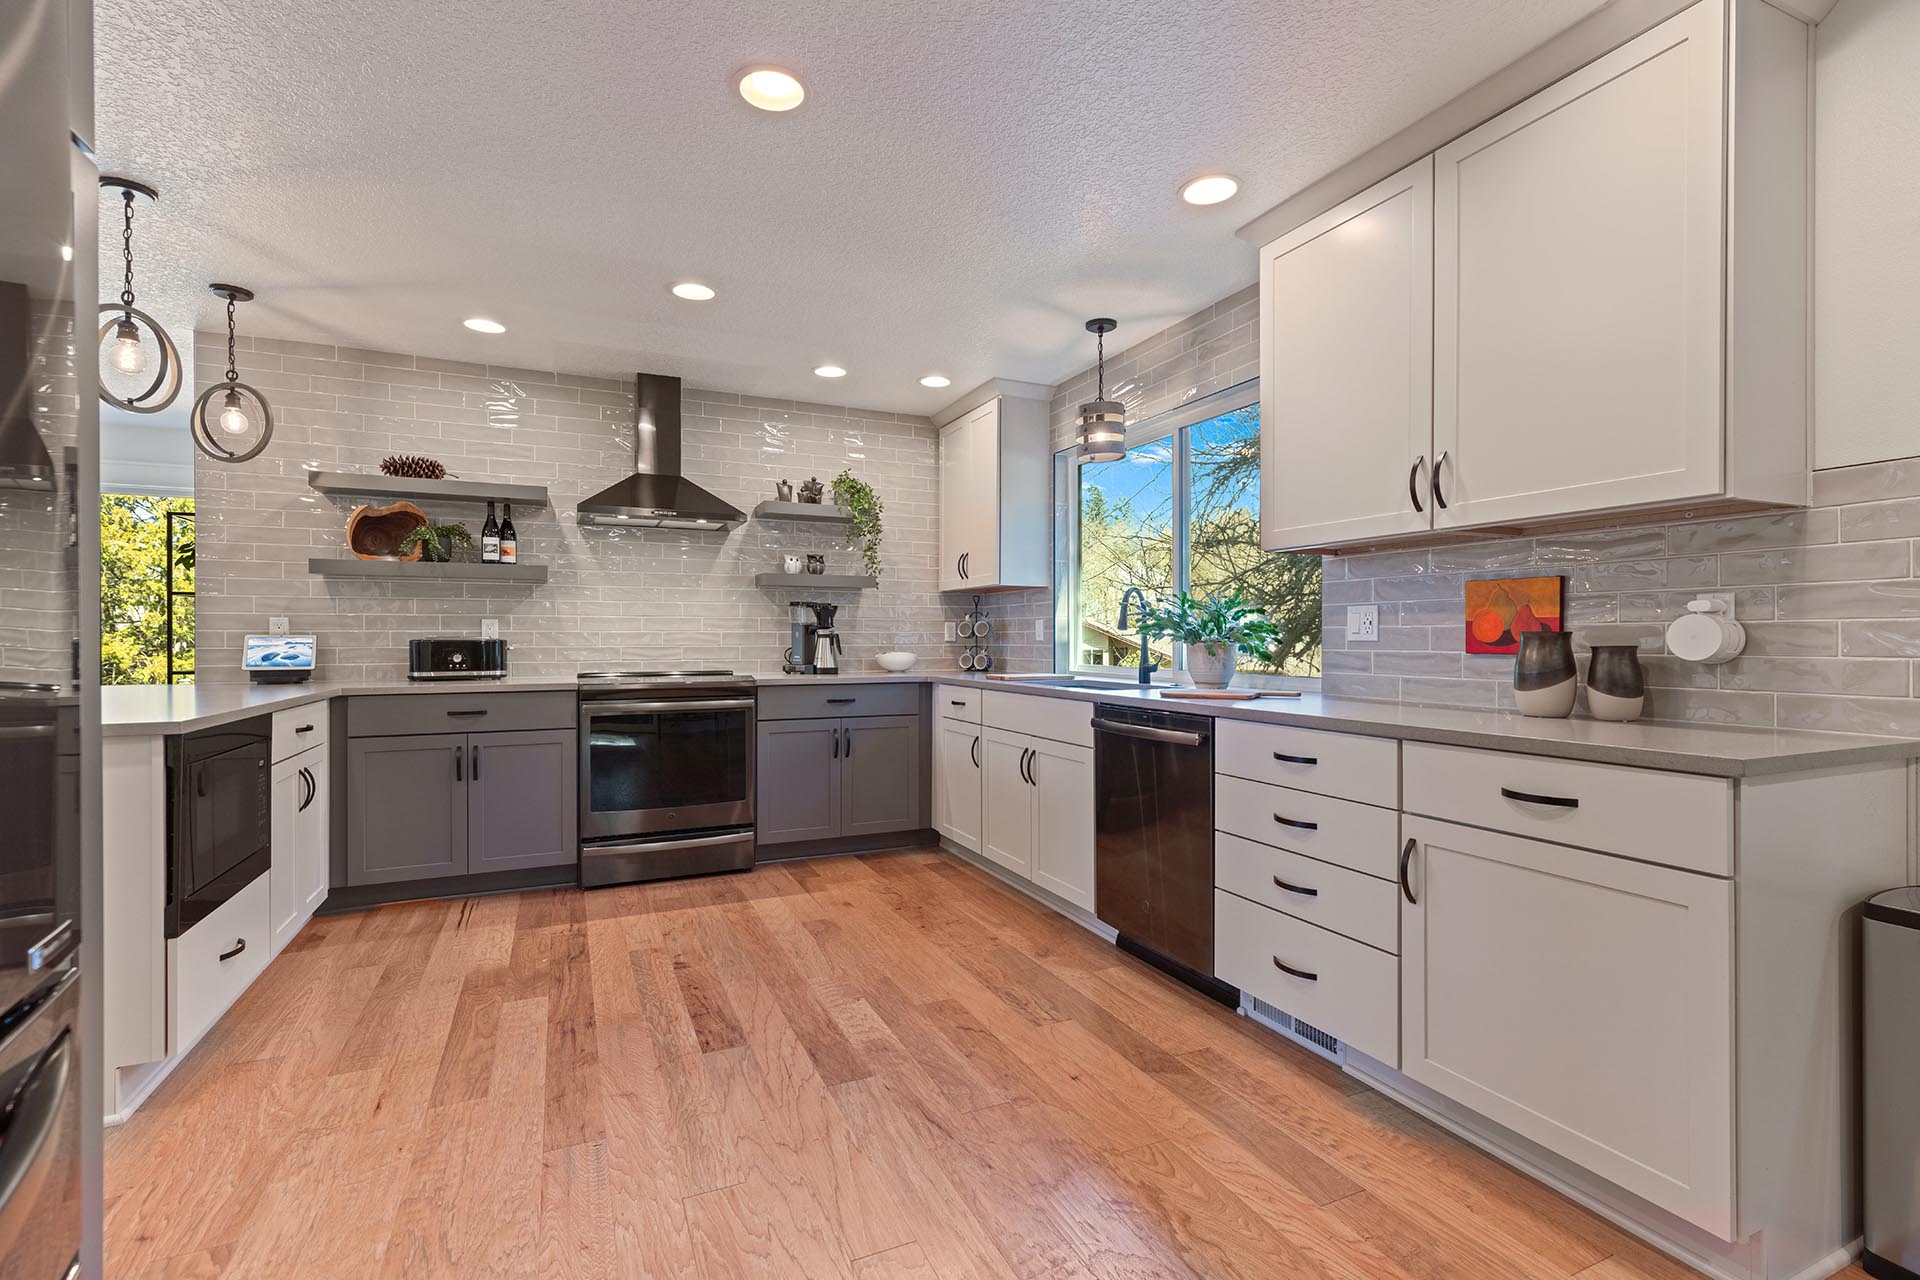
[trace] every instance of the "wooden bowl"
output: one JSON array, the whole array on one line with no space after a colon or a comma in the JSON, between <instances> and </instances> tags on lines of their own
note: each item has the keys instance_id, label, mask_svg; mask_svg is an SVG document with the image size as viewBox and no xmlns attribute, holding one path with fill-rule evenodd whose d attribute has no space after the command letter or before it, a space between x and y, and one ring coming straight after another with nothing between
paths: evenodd
<instances>
[{"instance_id":1,"label":"wooden bowl","mask_svg":"<svg viewBox=\"0 0 1920 1280\"><path fill-rule=\"evenodd\" d=\"M412 503L403 501L383 507L359 506L351 513L346 526L346 539L350 550L361 560L419 561L424 549L417 543L404 554L397 552L402 540L413 530L427 526L428 521L423 511Z\"/></svg>"}]
</instances>

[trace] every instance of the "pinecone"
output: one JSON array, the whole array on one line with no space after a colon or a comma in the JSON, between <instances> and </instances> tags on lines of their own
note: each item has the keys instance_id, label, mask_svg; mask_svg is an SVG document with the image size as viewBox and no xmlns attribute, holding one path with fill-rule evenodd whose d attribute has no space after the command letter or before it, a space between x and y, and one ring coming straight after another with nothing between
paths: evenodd
<instances>
[{"instance_id":1,"label":"pinecone","mask_svg":"<svg viewBox=\"0 0 1920 1280\"><path fill-rule=\"evenodd\" d=\"M446 468L438 461L419 455L395 455L384 458L380 465L381 472L389 477L408 478L418 478L435 480L445 478L447 474Z\"/></svg>"}]
</instances>

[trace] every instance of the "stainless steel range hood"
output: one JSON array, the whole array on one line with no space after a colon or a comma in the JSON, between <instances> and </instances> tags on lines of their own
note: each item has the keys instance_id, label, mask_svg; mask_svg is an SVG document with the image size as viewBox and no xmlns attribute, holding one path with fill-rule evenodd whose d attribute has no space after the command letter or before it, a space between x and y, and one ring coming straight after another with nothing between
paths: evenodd
<instances>
[{"instance_id":1,"label":"stainless steel range hood","mask_svg":"<svg viewBox=\"0 0 1920 1280\"><path fill-rule=\"evenodd\" d=\"M681 380L674 376L637 374L635 473L581 501L576 510L580 524L601 527L648 527L719 531L736 528L746 520L745 513L681 475Z\"/></svg>"},{"instance_id":2,"label":"stainless steel range hood","mask_svg":"<svg viewBox=\"0 0 1920 1280\"><path fill-rule=\"evenodd\" d=\"M54 486L54 466L50 453L32 418L34 375L32 360L34 345L27 288L18 282L0 281L0 489L51 490Z\"/></svg>"}]
</instances>

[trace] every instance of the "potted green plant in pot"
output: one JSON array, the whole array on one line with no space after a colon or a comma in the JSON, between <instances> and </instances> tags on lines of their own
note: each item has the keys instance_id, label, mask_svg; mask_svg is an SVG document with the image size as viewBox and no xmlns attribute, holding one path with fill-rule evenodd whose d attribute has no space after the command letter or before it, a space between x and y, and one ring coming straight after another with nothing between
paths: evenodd
<instances>
[{"instance_id":1,"label":"potted green plant in pot","mask_svg":"<svg viewBox=\"0 0 1920 1280\"><path fill-rule=\"evenodd\" d=\"M1236 659L1241 648L1260 653L1269 653L1280 636L1277 627L1237 590L1222 596L1209 596L1199 601L1184 591L1152 605L1138 626L1142 639L1167 639L1187 645L1187 670L1195 686L1203 688L1227 688L1235 677Z\"/></svg>"},{"instance_id":2,"label":"potted green plant in pot","mask_svg":"<svg viewBox=\"0 0 1920 1280\"><path fill-rule=\"evenodd\" d=\"M423 558L429 562L442 563L451 562L455 550L473 546L472 535L463 524L439 525L428 524L410 531L402 540L397 550L403 555L416 544L423 549Z\"/></svg>"}]
</instances>

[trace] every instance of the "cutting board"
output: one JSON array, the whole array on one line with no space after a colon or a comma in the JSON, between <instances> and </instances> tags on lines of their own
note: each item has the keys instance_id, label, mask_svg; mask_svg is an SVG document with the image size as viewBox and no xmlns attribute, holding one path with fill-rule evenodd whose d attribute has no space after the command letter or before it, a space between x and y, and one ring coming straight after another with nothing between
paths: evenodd
<instances>
[{"instance_id":1,"label":"cutting board","mask_svg":"<svg viewBox=\"0 0 1920 1280\"><path fill-rule=\"evenodd\" d=\"M1177 699L1231 701L1243 701L1264 698L1297 698L1302 696L1300 691L1278 690L1229 690L1163 690L1158 693L1162 698Z\"/></svg>"}]
</instances>

